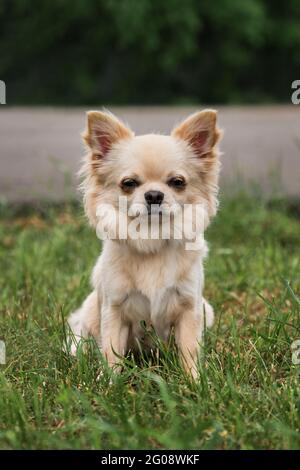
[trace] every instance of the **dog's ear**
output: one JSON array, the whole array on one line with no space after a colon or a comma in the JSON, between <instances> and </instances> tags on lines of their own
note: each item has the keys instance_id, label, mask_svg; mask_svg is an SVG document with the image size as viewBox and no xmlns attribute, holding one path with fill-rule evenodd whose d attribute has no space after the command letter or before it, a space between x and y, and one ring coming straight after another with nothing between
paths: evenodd
<instances>
[{"instance_id":1,"label":"dog's ear","mask_svg":"<svg viewBox=\"0 0 300 470\"><path fill-rule=\"evenodd\" d=\"M217 142L221 134L216 126L217 112L213 110L203 110L205 111L197 112L190 116L172 131L171 136L184 140L198 157L203 158L208 154L210 154L213 148Z\"/></svg>"},{"instance_id":2,"label":"dog's ear","mask_svg":"<svg viewBox=\"0 0 300 470\"><path fill-rule=\"evenodd\" d=\"M93 158L98 159L105 157L115 143L122 139L133 137L133 132L111 113L107 112L89 111L87 114L87 125L86 130L83 134L84 141L92 152Z\"/></svg>"}]
</instances>

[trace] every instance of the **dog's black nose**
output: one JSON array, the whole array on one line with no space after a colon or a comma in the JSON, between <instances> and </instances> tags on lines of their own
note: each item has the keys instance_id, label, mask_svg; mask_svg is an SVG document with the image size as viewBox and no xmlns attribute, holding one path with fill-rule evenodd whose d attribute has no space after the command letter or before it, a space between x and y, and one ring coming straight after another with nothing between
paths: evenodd
<instances>
[{"instance_id":1,"label":"dog's black nose","mask_svg":"<svg viewBox=\"0 0 300 470\"><path fill-rule=\"evenodd\" d=\"M164 193L160 191L149 191L144 194L144 196L146 201L149 206L150 206L153 204L155 204L160 205L163 201L164 197Z\"/></svg>"}]
</instances>

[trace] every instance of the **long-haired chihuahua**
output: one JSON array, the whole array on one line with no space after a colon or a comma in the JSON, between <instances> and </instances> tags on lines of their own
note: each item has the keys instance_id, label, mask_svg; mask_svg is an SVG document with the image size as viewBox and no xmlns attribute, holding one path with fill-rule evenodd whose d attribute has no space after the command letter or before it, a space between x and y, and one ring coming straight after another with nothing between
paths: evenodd
<instances>
[{"instance_id":1,"label":"long-haired chihuahua","mask_svg":"<svg viewBox=\"0 0 300 470\"><path fill-rule=\"evenodd\" d=\"M69 324L72 331L71 340L71 352L75 354L81 338L94 337L109 365L119 370L121 357L134 348L150 345L144 337L145 325L153 327L159 337L164 341L168 340L170 333L174 328L175 340L183 366L193 377L197 377L197 360L204 327L212 325L214 316L213 309L203 297L204 280L203 263L207 250L203 235L210 220L216 213L219 169L219 152L217 146L221 133L216 124L217 113L212 110L206 110L193 114L175 128L170 135L149 134L136 137L131 129L109 112L91 111L87 113L87 127L83 136L88 151L82 168L84 204L88 219L103 239L103 250L93 270L92 281L93 290L78 310L70 315Z\"/></svg>"}]
</instances>

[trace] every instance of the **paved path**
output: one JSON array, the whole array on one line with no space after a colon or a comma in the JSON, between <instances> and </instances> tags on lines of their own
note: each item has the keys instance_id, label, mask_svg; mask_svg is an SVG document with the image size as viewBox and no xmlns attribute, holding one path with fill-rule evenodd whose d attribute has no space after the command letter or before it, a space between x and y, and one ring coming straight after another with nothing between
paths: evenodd
<instances>
[{"instance_id":1,"label":"paved path","mask_svg":"<svg viewBox=\"0 0 300 470\"><path fill-rule=\"evenodd\" d=\"M83 150L79 135L85 124L85 108L12 108L2 105L0 109L0 197L11 201L37 199L43 197L54 199L61 199L67 196L76 194L76 175ZM287 194L300 196L300 106L268 107L219 107L219 124L226 130L222 145L223 154L222 187L233 190L239 185L252 180L260 184L266 192L272 187L283 190ZM197 108L160 107L155 108L111 108L114 112L130 124L137 134L158 131L165 133L169 132L173 125Z\"/></svg>"}]
</instances>

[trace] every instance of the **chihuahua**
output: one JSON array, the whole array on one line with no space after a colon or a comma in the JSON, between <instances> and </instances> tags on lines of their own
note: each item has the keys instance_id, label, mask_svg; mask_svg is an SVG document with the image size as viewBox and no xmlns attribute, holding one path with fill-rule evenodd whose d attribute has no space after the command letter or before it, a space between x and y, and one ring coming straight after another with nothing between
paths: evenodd
<instances>
[{"instance_id":1,"label":"chihuahua","mask_svg":"<svg viewBox=\"0 0 300 470\"><path fill-rule=\"evenodd\" d=\"M173 129L170 135L149 134L136 137L131 129L109 112L91 111L87 113L87 126L83 136L87 151L81 172L83 177L82 188L86 215L99 236L104 239L102 252L94 268L92 276L92 291L78 310L72 313L68 321L72 331L70 351L75 354L81 338L94 337L109 365L116 370L120 370L120 358L132 349L151 346L145 337L145 326L153 328L163 341L167 341L172 330L183 367L192 377L197 378L197 362L204 328L212 325L214 316L213 308L203 297L204 280L203 263L207 250L203 235L206 228L217 209L218 180L220 167L218 145L221 133L216 124L217 113L213 109L194 113ZM197 218L196 207L200 208L200 224ZM141 230L142 224L147 230Z\"/></svg>"}]
</instances>

